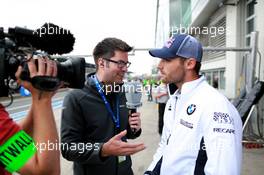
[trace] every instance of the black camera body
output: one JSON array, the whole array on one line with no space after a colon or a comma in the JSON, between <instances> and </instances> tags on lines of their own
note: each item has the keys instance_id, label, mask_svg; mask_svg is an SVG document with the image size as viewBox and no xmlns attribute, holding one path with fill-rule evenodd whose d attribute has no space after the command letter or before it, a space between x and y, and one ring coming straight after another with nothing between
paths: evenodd
<instances>
[{"instance_id":1,"label":"black camera body","mask_svg":"<svg viewBox=\"0 0 264 175\"><path fill-rule=\"evenodd\" d=\"M9 29L7 33L4 32L3 28L0 28L0 97L4 97L8 96L11 89L10 83L16 80L15 74L19 65L20 65L24 68L20 77L23 80L30 81L35 88L46 91L53 91L60 85L60 81L63 81L64 87L77 88L83 88L85 80L85 58L60 57L60 56L53 57L49 55L58 55L72 52L75 39L69 31L50 23L46 23L40 28L36 30L31 30L24 28L17 27ZM32 79L29 75L29 71L27 67L27 54L34 55L39 55L48 57L48 58L56 61L58 70L57 77L38 76Z\"/></svg>"}]
</instances>

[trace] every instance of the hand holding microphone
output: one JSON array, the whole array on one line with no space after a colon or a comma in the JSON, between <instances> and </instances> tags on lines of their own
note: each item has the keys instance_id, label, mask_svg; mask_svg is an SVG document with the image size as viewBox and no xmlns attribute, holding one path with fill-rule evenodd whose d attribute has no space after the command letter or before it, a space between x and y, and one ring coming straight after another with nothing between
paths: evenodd
<instances>
[{"instance_id":1,"label":"hand holding microphone","mask_svg":"<svg viewBox=\"0 0 264 175\"><path fill-rule=\"evenodd\" d=\"M141 124L140 113L137 112L137 107L139 107L142 105L141 100L142 93L141 92L141 84L138 82L129 82L125 84L126 94L127 104L126 102L127 107L129 110L129 123L131 128L134 133L138 131L141 127Z\"/></svg>"},{"instance_id":2,"label":"hand holding microphone","mask_svg":"<svg viewBox=\"0 0 264 175\"><path fill-rule=\"evenodd\" d=\"M134 112L136 113L131 113L129 116L129 123L131 128L134 133L140 130L141 126L141 124L140 113L138 112Z\"/></svg>"}]
</instances>

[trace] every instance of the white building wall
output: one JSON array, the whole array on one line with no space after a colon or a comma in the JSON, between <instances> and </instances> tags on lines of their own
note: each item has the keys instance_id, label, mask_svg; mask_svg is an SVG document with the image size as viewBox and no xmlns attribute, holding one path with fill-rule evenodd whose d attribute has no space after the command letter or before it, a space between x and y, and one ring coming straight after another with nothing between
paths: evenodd
<instances>
[{"instance_id":1,"label":"white building wall","mask_svg":"<svg viewBox=\"0 0 264 175\"><path fill-rule=\"evenodd\" d=\"M196 20L197 20L197 18L200 14L205 8L207 4L208 4L210 0L192 0L191 3L191 9L192 13L191 16L192 22Z\"/></svg>"},{"instance_id":2,"label":"white building wall","mask_svg":"<svg viewBox=\"0 0 264 175\"><path fill-rule=\"evenodd\" d=\"M235 98L237 94L236 95L238 76L239 78L239 66L242 60L239 56L240 54L237 52L226 52L226 92L225 92L227 97L230 98ZM226 32L227 30L226 37L226 47L238 47L239 36L238 33L238 22L241 20L238 15L238 11L237 6L227 6L226 11Z\"/></svg>"}]
</instances>

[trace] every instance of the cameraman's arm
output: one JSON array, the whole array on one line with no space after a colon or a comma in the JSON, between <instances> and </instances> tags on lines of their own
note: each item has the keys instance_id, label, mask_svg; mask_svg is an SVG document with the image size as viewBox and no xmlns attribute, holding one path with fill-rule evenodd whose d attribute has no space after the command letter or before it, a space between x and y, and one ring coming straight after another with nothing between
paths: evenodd
<instances>
[{"instance_id":1,"label":"cameraman's arm","mask_svg":"<svg viewBox=\"0 0 264 175\"><path fill-rule=\"evenodd\" d=\"M60 173L60 155L58 149L52 150L43 149L39 149L40 144L47 146L48 142L51 143L58 143L58 136L55 122L51 104L51 99L55 92L48 92L40 91L32 87L32 85L28 82L21 82L21 84L31 92L32 96L32 105L29 113L25 121L20 125L24 130L29 132L33 138L36 144L38 149L35 155L18 171L23 175L24 174L28 175L35 174L33 175L43 174L56 175ZM33 77L37 75L41 75L56 76L57 72L57 68L54 62L45 59L47 66L45 66L44 59L40 58L38 60L38 70L37 70L33 60L29 61L28 65L30 73L30 77ZM18 71L17 76L19 76L19 71L21 71L21 66Z\"/></svg>"},{"instance_id":2,"label":"cameraman's arm","mask_svg":"<svg viewBox=\"0 0 264 175\"><path fill-rule=\"evenodd\" d=\"M31 136L33 135L33 113L32 106L31 106L29 111L26 117L20 122L18 124L21 128L23 130L28 134Z\"/></svg>"}]
</instances>

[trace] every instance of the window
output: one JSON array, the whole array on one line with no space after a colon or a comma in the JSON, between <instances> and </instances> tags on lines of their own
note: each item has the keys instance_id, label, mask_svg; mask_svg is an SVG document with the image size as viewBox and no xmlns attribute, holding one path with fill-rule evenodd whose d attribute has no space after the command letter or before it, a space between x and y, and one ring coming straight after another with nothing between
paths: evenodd
<instances>
[{"instance_id":1,"label":"window","mask_svg":"<svg viewBox=\"0 0 264 175\"><path fill-rule=\"evenodd\" d=\"M226 82L225 75L225 70L220 70L220 82L219 80L220 85L220 89L225 89L225 80Z\"/></svg>"},{"instance_id":2,"label":"window","mask_svg":"<svg viewBox=\"0 0 264 175\"><path fill-rule=\"evenodd\" d=\"M205 75L207 81L211 86L212 84L212 77L211 72L206 72Z\"/></svg>"},{"instance_id":3,"label":"window","mask_svg":"<svg viewBox=\"0 0 264 175\"><path fill-rule=\"evenodd\" d=\"M212 79L213 77L212 82L212 86L217 89L219 88L219 72L217 71L213 71L213 75Z\"/></svg>"},{"instance_id":4,"label":"window","mask_svg":"<svg viewBox=\"0 0 264 175\"><path fill-rule=\"evenodd\" d=\"M215 88L221 90L225 90L225 69L221 68L222 69L209 70L205 70L207 71L202 72L202 75L204 75L208 83Z\"/></svg>"},{"instance_id":5,"label":"window","mask_svg":"<svg viewBox=\"0 0 264 175\"><path fill-rule=\"evenodd\" d=\"M255 31L255 8L254 6L256 2L254 1L256 0L247 0L246 5L246 21L245 19L246 23L246 46L249 46L250 44L250 33L254 31Z\"/></svg>"}]
</instances>

